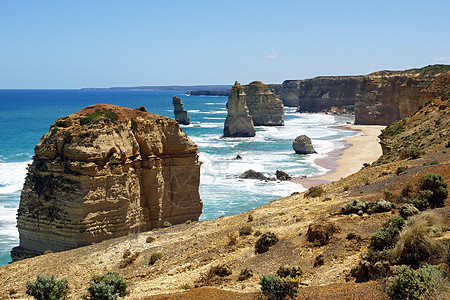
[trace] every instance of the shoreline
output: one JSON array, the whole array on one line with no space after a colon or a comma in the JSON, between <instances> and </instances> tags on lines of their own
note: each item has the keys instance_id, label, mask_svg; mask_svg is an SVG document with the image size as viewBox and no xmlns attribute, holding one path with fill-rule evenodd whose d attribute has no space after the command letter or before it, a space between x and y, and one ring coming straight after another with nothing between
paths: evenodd
<instances>
[{"instance_id":1,"label":"shoreline","mask_svg":"<svg viewBox=\"0 0 450 300\"><path fill-rule=\"evenodd\" d=\"M362 134L352 137L347 138L342 141L344 148L334 150L328 153L326 157L314 160L314 163L329 170L324 175L309 177L300 177L290 180L295 183L300 184L306 189L323 184L337 181L357 172L362 168L364 163L371 163L378 159L383 154L378 136L386 126L376 125L345 125L334 127L344 130L361 132Z\"/></svg>"}]
</instances>

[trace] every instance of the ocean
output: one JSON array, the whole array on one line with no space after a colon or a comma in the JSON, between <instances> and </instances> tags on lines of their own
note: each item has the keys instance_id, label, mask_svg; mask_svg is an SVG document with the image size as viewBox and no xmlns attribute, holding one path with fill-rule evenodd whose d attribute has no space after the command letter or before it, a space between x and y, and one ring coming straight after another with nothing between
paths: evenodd
<instances>
[{"instance_id":1,"label":"ocean","mask_svg":"<svg viewBox=\"0 0 450 300\"><path fill-rule=\"evenodd\" d=\"M351 115L297 114L294 108L285 108L285 126L275 127L257 126L255 138L221 138L225 118L227 97L187 96L184 91L100 90L0 90L0 262L0 266L11 262L10 250L19 244L19 237L16 225L16 216L27 165L31 163L35 146L57 118L70 114L92 104L105 103L134 108L144 105L148 111L173 118L172 96L179 96L190 116L191 124L181 128L199 146L199 158L202 163L201 172L200 195L204 204L201 220L236 214L249 210L294 192L300 192L305 190L301 185L286 181L280 182L275 181L243 180L236 177L249 169L264 173L266 176L275 177L276 170L282 170L294 176L307 176L324 174L327 170L313 163L315 159L326 156L329 152L343 147L342 140L358 133L329 127L347 124L355 119ZM292 141L300 134L308 134L318 154L296 155L292 148ZM241 156L243 160L234 160L237 155Z\"/></svg>"}]
</instances>

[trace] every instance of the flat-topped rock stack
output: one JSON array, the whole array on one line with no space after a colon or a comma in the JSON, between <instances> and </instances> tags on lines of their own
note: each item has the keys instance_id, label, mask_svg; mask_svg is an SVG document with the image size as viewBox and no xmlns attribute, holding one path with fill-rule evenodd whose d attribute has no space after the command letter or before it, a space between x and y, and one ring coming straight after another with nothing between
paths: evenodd
<instances>
[{"instance_id":1,"label":"flat-topped rock stack","mask_svg":"<svg viewBox=\"0 0 450 300\"><path fill-rule=\"evenodd\" d=\"M256 134L253 121L251 116L250 116L246 101L246 94L243 86L236 81L230 92L227 104L228 114L225 121L224 128L224 137L252 137Z\"/></svg>"},{"instance_id":2,"label":"flat-topped rock stack","mask_svg":"<svg viewBox=\"0 0 450 300\"><path fill-rule=\"evenodd\" d=\"M190 119L188 113L184 108L183 102L182 101L179 97L175 96L173 96L173 102L175 119L181 124L185 125L189 125L190 123Z\"/></svg>"},{"instance_id":3,"label":"flat-topped rock stack","mask_svg":"<svg viewBox=\"0 0 450 300\"><path fill-rule=\"evenodd\" d=\"M198 160L197 147L180 129L179 125L175 120L159 115L112 105L101 104L88 107L66 117L58 119L37 145L33 162L29 167L25 183L22 191L17 220L20 237L20 246L13 249L12 256L15 261L24 258L40 254L47 250L55 252L71 249L108 239L149 230L161 226L166 222L174 224L198 219L202 211L202 202L199 195L200 164Z\"/></svg>"},{"instance_id":4,"label":"flat-topped rock stack","mask_svg":"<svg viewBox=\"0 0 450 300\"><path fill-rule=\"evenodd\" d=\"M260 81L255 81L243 87L246 94L246 100L249 111L255 126L284 126L284 107L283 103L269 88L269 87Z\"/></svg>"}]
</instances>

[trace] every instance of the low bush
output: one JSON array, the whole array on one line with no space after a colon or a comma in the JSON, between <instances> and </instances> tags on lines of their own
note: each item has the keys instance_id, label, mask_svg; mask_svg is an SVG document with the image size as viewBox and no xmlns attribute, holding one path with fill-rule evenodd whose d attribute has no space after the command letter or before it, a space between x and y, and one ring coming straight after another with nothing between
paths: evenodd
<instances>
[{"instance_id":1,"label":"low bush","mask_svg":"<svg viewBox=\"0 0 450 300\"><path fill-rule=\"evenodd\" d=\"M309 188L305 195L306 197L310 197L315 198L320 196L324 194L325 192L323 188L321 187L316 187L318 186Z\"/></svg>"},{"instance_id":2,"label":"low bush","mask_svg":"<svg viewBox=\"0 0 450 300\"><path fill-rule=\"evenodd\" d=\"M432 208L444 206L444 202L448 195L447 184L444 180L440 174L429 173L424 175L419 183L419 186L422 191L430 191L431 193L428 197L428 202Z\"/></svg>"},{"instance_id":3,"label":"low bush","mask_svg":"<svg viewBox=\"0 0 450 300\"><path fill-rule=\"evenodd\" d=\"M173 225L169 222L167 221L166 221L163 223L163 227L169 227Z\"/></svg>"},{"instance_id":4,"label":"low bush","mask_svg":"<svg viewBox=\"0 0 450 300\"><path fill-rule=\"evenodd\" d=\"M400 300L405 299L444 299L447 297L450 290L450 283L440 268L429 265L425 265L415 272L409 266L400 266L394 270L393 276L389 280L386 290L387 293L391 298Z\"/></svg>"},{"instance_id":5,"label":"low bush","mask_svg":"<svg viewBox=\"0 0 450 300\"><path fill-rule=\"evenodd\" d=\"M279 240L277 236L273 233L272 232L268 232L263 234L262 234L257 241L255 245L255 252L259 254L267 252L269 248L276 244Z\"/></svg>"},{"instance_id":6,"label":"low bush","mask_svg":"<svg viewBox=\"0 0 450 300\"><path fill-rule=\"evenodd\" d=\"M392 203L388 201L382 199L375 202L368 202L359 200L355 200L351 202L344 204L341 209L341 214L348 214L355 213L361 215L366 212L370 214L391 211L392 209Z\"/></svg>"},{"instance_id":7,"label":"low bush","mask_svg":"<svg viewBox=\"0 0 450 300\"><path fill-rule=\"evenodd\" d=\"M86 299L95 300L114 300L119 297L123 297L128 294L127 287L127 283L123 279L121 275L115 272L109 272L104 275L94 275L91 280L87 289L90 295L84 298Z\"/></svg>"},{"instance_id":8,"label":"low bush","mask_svg":"<svg viewBox=\"0 0 450 300\"><path fill-rule=\"evenodd\" d=\"M36 281L26 281L26 294L33 297L38 300L55 300L66 299L68 294L69 290L68 284L66 279L56 280L53 274L49 277L38 274Z\"/></svg>"},{"instance_id":9,"label":"low bush","mask_svg":"<svg viewBox=\"0 0 450 300\"><path fill-rule=\"evenodd\" d=\"M412 159L416 159L420 157L423 153L423 152L417 149L404 149L400 154L400 158L403 159L411 158Z\"/></svg>"},{"instance_id":10,"label":"low bush","mask_svg":"<svg viewBox=\"0 0 450 300\"><path fill-rule=\"evenodd\" d=\"M261 275L260 280L261 290L265 296L269 299L274 299L278 300L290 298L291 299L295 297L298 292L299 282L296 280L289 277L283 278L278 277L280 276L274 275L269 274L267 275Z\"/></svg>"},{"instance_id":11,"label":"low bush","mask_svg":"<svg viewBox=\"0 0 450 300\"><path fill-rule=\"evenodd\" d=\"M65 133L64 131L64 142L67 143L71 143L73 139L72 133L70 131L66 131Z\"/></svg>"},{"instance_id":12,"label":"low bush","mask_svg":"<svg viewBox=\"0 0 450 300\"><path fill-rule=\"evenodd\" d=\"M290 276L292 278L300 277L303 273L303 272L300 267L296 266L291 267L286 265L282 266L280 266L277 271L277 275L283 278L286 277Z\"/></svg>"},{"instance_id":13,"label":"low bush","mask_svg":"<svg viewBox=\"0 0 450 300\"><path fill-rule=\"evenodd\" d=\"M441 226L441 222L438 216L431 212L424 212L420 214L410 217L400 234L398 241L393 252L395 259L401 264L405 264L417 268L421 263L426 261L431 258L438 259L444 252L444 246L442 243L435 239L437 233L441 232L435 229Z\"/></svg>"},{"instance_id":14,"label":"low bush","mask_svg":"<svg viewBox=\"0 0 450 300\"><path fill-rule=\"evenodd\" d=\"M333 234L339 231L339 229L335 224L331 222L322 221L318 221L313 223L308 226L307 236L307 240L314 243L315 245L319 245L319 246L327 244L330 240Z\"/></svg>"},{"instance_id":15,"label":"low bush","mask_svg":"<svg viewBox=\"0 0 450 300\"><path fill-rule=\"evenodd\" d=\"M131 264L140 256L140 252L132 253L131 252L128 248L125 252L124 252L122 261L120 263L119 267L121 268L125 268Z\"/></svg>"},{"instance_id":16,"label":"low bush","mask_svg":"<svg viewBox=\"0 0 450 300\"><path fill-rule=\"evenodd\" d=\"M398 239L399 234L405 223L405 220L401 217L395 217L397 218L390 219L384 226L381 230L376 232L372 234L370 238L371 242L369 246L371 248L379 251L391 248L393 247Z\"/></svg>"},{"instance_id":17,"label":"low bush","mask_svg":"<svg viewBox=\"0 0 450 300\"><path fill-rule=\"evenodd\" d=\"M396 175L398 175L406 171L408 168L407 166L400 166L402 167L398 167L396 171Z\"/></svg>"},{"instance_id":18,"label":"low bush","mask_svg":"<svg viewBox=\"0 0 450 300\"><path fill-rule=\"evenodd\" d=\"M239 230L239 234L240 236L247 235L251 235L253 231L252 227L249 225L246 225L242 226Z\"/></svg>"},{"instance_id":19,"label":"low bush","mask_svg":"<svg viewBox=\"0 0 450 300\"><path fill-rule=\"evenodd\" d=\"M154 265L156 262L157 261L163 257L163 255L159 252L155 252L151 254L149 262L149 265Z\"/></svg>"},{"instance_id":20,"label":"low bush","mask_svg":"<svg viewBox=\"0 0 450 300\"><path fill-rule=\"evenodd\" d=\"M246 268L246 269L241 270L240 274L238 278L238 281L243 281L251 277L253 277L253 271L250 269Z\"/></svg>"},{"instance_id":21,"label":"low bush","mask_svg":"<svg viewBox=\"0 0 450 300\"><path fill-rule=\"evenodd\" d=\"M404 203L406 204L402 204L399 208L399 212L402 217L406 219L407 218L411 216L419 213L419 211L414 205L409 203Z\"/></svg>"}]
</instances>

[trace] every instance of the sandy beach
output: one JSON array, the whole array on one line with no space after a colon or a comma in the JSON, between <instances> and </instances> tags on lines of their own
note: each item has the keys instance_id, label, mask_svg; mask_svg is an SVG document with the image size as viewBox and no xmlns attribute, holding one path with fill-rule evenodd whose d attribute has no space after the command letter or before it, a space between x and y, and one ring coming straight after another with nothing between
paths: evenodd
<instances>
[{"instance_id":1,"label":"sandy beach","mask_svg":"<svg viewBox=\"0 0 450 300\"><path fill-rule=\"evenodd\" d=\"M345 139L346 147L342 150L334 151L328 154L328 157L316 160L315 163L325 168L331 170L324 175L316 177L300 178L293 179L293 182L302 184L305 188L335 181L345 177L354 173L361 169L364 163L371 163L381 157L382 151L378 136L385 127L386 126L372 125L347 125L341 127L350 130L359 131L363 134L351 138Z\"/></svg>"}]
</instances>

